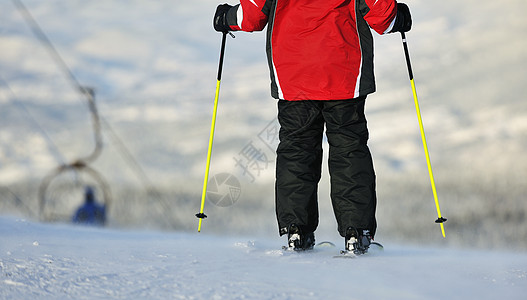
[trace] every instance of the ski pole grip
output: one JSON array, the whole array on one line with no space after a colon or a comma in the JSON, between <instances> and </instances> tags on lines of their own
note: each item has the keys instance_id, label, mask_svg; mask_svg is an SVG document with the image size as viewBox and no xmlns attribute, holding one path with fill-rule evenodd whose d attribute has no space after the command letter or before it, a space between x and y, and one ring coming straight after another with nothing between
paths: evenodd
<instances>
[{"instance_id":1,"label":"ski pole grip","mask_svg":"<svg viewBox=\"0 0 527 300\"><path fill-rule=\"evenodd\" d=\"M407 66L410 80L413 80L413 72L410 60L410 57L406 39L406 36L404 32L401 32L402 41L403 43L403 47L405 55L406 61Z\"/></svg>"}]
</instances>

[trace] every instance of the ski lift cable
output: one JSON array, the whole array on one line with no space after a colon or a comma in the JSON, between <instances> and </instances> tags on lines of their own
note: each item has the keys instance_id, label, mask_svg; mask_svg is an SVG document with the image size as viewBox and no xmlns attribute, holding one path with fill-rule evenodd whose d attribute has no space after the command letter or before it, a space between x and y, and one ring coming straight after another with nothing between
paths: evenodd
<instances>
[{"instance_id":1,"label":"ski lift cable","mask_svg":"<svg viewBox=\"0 0 527 300\"><path fill-rule=\"evenodd\" d=\"M125 162L136 174L145 187L146 190L153 190L151 181L136 159L134 157L130 151L126 146L122 140L113 129L105 118L101 117L101 120L104 127L109 134L108 136L113 140L113 144L115 144Z\"/></svg>"},{"instance_id":2,"label":"ski lift cable","mask_svg":"<svg viewBox=\"0 0 527 300\"><path fill-rule=\"evenodd\" d=\"M40 124L30 112L26 105L18 98L8 83L4 78L0 76L0 83L5 86L7 90L10 94L12 99L17 105L25 114L26 116L37 129L47 142L48 146L56 160L62 165L66 164L66 160L64 156L61 152L56 144L47 132Z\"/></svg>"},{"instance_id":3,"label":"ski lift cable","mask_svg":"<svg viewBox=\"0 0 527 300\"><path fill-rule=\"evenodd\" d=\"M89 158L95 158L101 150L102 146L101 125L100 127L101 118L98 113L94 100L95 98L93 89L82 86L78 81L62 58L49 39L24 5L21 0L12 0L26 20L31 29L36 36L45 46L53 57L55 61L70 80L73 86L80 92L88 98L88 103L93 116L96 139L96 148L94 153ZM123 143L117 136L106 120L104 125L110 132L115 140L118 140L122 154L132 169L135 169L137 173L142 180L147 182L146 185L151 186L150 181L143 170L140 167ZM94 159L84 159L84 161L90 160Z\"/></svg>"},{"instance_id":4,"label":"ski lift cable","mask_svg":"<svg viewBox=\"0 0 527 300\"><path fill-rule=\"evenodd\" d=\"M80 160L87 162L93 161L99 156L102 150L102 138L100 130L99 117L95 102L93 89L81 85L44 32L23 3L22 0L12 0L14 4L27 23L33 33L49 52L55 62L59 67L67 76L71 83L79 93L85 96L91 113L94 130L95 148L91 154Z\"/></svg>"},{"instance_id":5,"label":"ski lift cable","mask_svg":"<svg viewBox=\"0 0 527 300\"><path fill-rule=\"evenodd\" d=\"M155 188L150 179L146 173L119 136L117 134L106 120L101 116L101 121L107 132L119 151L121 156L124 160L126 165L128 165L137 175L139 180L143 185L145 189L149 195L154 197L158 202L161 205L162 209L170 215L172 215L172 211L171 207Z\"/></svg>"},{"instance_id":6,"label":"ski lift cable","mask_svg":"<svg viewBox=\"0 0 527 300\"><path fill-rule=\"evenodd\" d=\"M44 32L30 13L21 0L12 0L14 4L25 19L33 33L49 52L59 67L67 76L73 86L87 98L88 103L92 116L95 139L95 150L87 157L79 161L90 162L99 156L102 150L102 137L100 124L101 120L96 107L94 94L94 90L81 85ZM157 193L145 173L131 154L105 120L105 125L118 145L125 160L130 167L135 170L148 191ZM155 197L160 200L161 204L165 209L169 209L169 205L159 197Z\"/></svg>"},{"instance_id":7,"label":"ski lift cable","mask_svg":"<svg viewBox=\"0 0 527 300\"><path fill-rule=\"evenodd\" d=\"M12 195L14 199L14 204L18 207L20 207L32 217L36 216L36 214L30 206L26 204L26 201L23 201L21 197L17 195L14 191L7 186L0 186L0 188L5 189L8 193Z\"/></svg>"}]
</instances>

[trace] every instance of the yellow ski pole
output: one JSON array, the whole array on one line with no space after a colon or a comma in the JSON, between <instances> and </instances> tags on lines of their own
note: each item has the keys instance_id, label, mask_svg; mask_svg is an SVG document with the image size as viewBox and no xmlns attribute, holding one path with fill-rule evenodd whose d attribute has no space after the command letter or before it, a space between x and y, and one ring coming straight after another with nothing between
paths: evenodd
<instances>
[{"instance_id":1,"label":"yellow ski pole","mask_svg":"<svg viewBox=\"0 0 527 300\"><path fill-rule=\"evenodd\" d=\"M446 237L443 223L447 221L447 219L442 217L438 200L436 188L431 164L424 130L416 91L410 59L405 33L401 31L402 40L410 79L418 120L420 128L421 136L427 163L431 184L433 194L437 211L438 219L434 222L440 224L443 237Z\"/></svg>"},{"instance_id":2,"label":"yellow ski pole","mask_svg":"<svg viewBox=\"0 0 527 300\"><path fill-rule=\"evenodd\" d=\"M200 211L196 216L199 220L198 228L198 232L201 232L202 220L207 217L204 213L204 208L206 196L208 180L210 167L215 127L219 94L220 88L221 78L225 48L227 32L223 32L219 63L215 96L213 112L209 141L207 156L206 167L203 186L201 202Z\"/></svg>"}]
</instances>

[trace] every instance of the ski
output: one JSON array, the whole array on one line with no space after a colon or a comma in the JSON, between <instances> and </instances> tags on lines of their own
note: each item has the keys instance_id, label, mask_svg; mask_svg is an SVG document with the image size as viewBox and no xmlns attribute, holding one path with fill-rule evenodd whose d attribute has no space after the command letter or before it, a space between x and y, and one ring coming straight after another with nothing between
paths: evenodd
<instances>
[{"instance_id":1,"label":"ski","mask_svg":"<svg viewBox=\"0 0 527 300\"><path fill-rule=\"evenodd\" d=\"M372 242L369 247L366 253L356 253L352 251L345 250L341 250L339 255L332 256L335 258L356 258L360 256L366 255L367 256L381 252L385 249L384 248L380 243L376 242Z\"/></svg>"},{"instance_id":2,"label":"ski","mask_svg":"<svg viewBox=\"0 0 527 300\"><path fill-rule=\"evenodd\" d=\"M315 249L319 249L332 248L336 247L335 244L329 241L322 241L324 242L319 242L319 243L315 245Z\"/></svg>"},{"instance_id":3,"label":"ski","mask_svg":"<svg viewBox=\"0 0 527 300\"><path fill-rule=\"evenodd\" d=\"M291 252L309 252L313 250L314 249L313 247L311 248L304 249L300 248L296 248L288 246L282 246L282 250L284 251Z\"/></svg>"},{"instance_id":4,"label":"ski","mask_svg":"<svg viewBox=\"0 0 527 300\"><path fill-rule=\"evenodd\" d=\"M332 248L336 248L335 244L331 242L327 241L322 242L318 243L313 247L308 249L297 249L293 247L287 246L282 246L282 250L285 253L314 253L333 252ZM352 259L356 258L360 256L368 256L377 254L383 251L384 248L383 245L377 242L372 242L369 247L367 251L363 253L350 251L344 250L340 250L338 254L334 255L333 254L333 258L343 258Z\"/></svg>"},{"instance_id":5,"label":"ski","mask_svg":"<svg viewBox=\"0 0 527 300\"><path fill-rule=\"evenodd\" d=\"M345 250L341 250L339 255L334 255L333 258L347 258L351 259L359 257L358 256L358 254L356 254L350 251Z\"/></svg>"},{"instance_id":6,"label":"ski","mask_svg":"<svg viewBox=\"0 0 527 300\"><path fill-rule=\"evenodd\" d=\"M307 249L295 248L291 246L282 246L282 250L288 252L300 252L298 253L307 252L315 252L324 251L327 249L335 248L336 247L334 243L328 241L324 241L318 243L312 247Z\"/></svg>"}]
</instances>

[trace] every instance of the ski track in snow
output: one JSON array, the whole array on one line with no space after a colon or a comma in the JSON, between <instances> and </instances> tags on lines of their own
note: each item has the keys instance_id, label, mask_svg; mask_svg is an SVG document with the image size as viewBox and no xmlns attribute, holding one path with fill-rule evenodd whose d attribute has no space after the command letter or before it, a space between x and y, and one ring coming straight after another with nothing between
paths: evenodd
<instances>
[{"instance_id":1,"label":"ski track in snow","mask_svg":"<svg viewBox=\"0 0 527 300\"><path fill-rule=\"evenodd\" d=\"M425 248L386 244L384 252L353 259L334 259L340 248L325 248L305 253L280 251L283 239L214 236L203 233L124 231L109 229L78 227L66 224L41 224L9 217L0 217L0 299L9 299L221 299L434 299L438 297L452 299L522 299L527 291L527 254L483 251L472 251L443 248Z\"/></svg>"}]
</instances>

